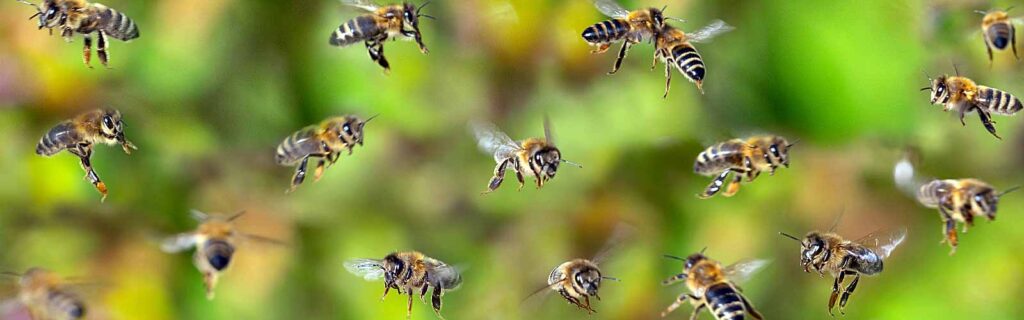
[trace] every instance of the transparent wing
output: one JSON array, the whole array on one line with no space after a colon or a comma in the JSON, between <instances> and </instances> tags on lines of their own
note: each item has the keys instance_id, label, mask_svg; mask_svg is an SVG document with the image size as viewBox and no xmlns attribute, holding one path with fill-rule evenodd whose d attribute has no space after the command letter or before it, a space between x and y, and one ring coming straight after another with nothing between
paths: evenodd
<instances>
[{"instance_id":1,"label":"transparent wing","mask_svg":"<svg viewBox=\"0 0 1024 320\"><path fill-rule=\"evenodd\" d=\"M279 245L284 246L289 244L284 241L267 237L249 234L242 234L243 239L247 240L247 241L266 244Z\"/></svg>"},{"instance_id":2,"label":"transparent wing","mask_svg":"<svg viewBox=\"0 0 1024 320\"><path fill-rule=\"evenodd\" d=\"M624 8L614 0L594 0L594 4L596 8L604 14L610 17L615 18L624 18L628 16L630 12Z\"/></svg>"},{"instance_id":3,"label":"transparent wing","mask_svg":"<svg viewBox=\"0 0 1024 320\"><path fill-rule=\"evenodd\" d=\"M520 146L506 134L501 131L493 124L485 122L470 122L470 128L477 141L479 149L484 152L495 157L498 160L511 156L514 152L519 150Z\"/></svg>"},{"instance_id":4,"label":"transparent wing","mask_svg":"<svg viewBox=\"0 0 1024 320\"><path fill-rule=\"evenodd\" d=\"M553 145L555 145L555 141L554 143L555 138L551 128L551 125L549 117L545 114L544 121L544 128L545 140L548 144Z\"/></svg>"},{"instance_id":5,"label":"transparent wing","mask_svg":"<svg viewBox=\"0 0 1024 320\"><path fill-rule=\"evenodd\" d=\"M383 277L384 271L380 261L371 259L355 259L344 262L344 265L347 271L355 275L362 277L366 280L371 281L377 280Z\"/></svg>"},{"instance_id":6,"label":"transparent wing","mask_svg":"<svg viewBox=\"0 0 1024 320\"><path fill-rule=\"evenodd\" d=\"M368 11L375 11L381 7L372 1L368 0L339 0L345 5L354 7Z\"/></svg>"},{"instance_id":7,"label":"transparent wing","mask_svg":"<svg viewBox=\"0 0 1024 320\"><path fill-rule=\"evenodd\" d=\"M763 259L745 259L737 262L724 268L723 272L728 279L737 284L745 282L751 278L756 273L768 264L771 261Z\"/></svg>"},{"instance_id":8,"label":"transparent wing","mask_svg":"<svg viewBox=\"0 0 1024 320\"><path fill-rule=\"evenodd\" d=\"M161 248L164 252L171 253L177 253L192 248L196 243L196 238L194 233L182 233L177 235L165 238L161 243Z\"/></svg>"},{"instance_id":9,"label":"transparent wing","mask_svg":"<svg viewBox=\"0 0 1024 320\"><path fill-rule=\"evenodd\" d=\"M898 246L904 241L908 230L904 227L900 227L895 229L882 229L871 233L855 241L877 254L883 259L887 258L892 252Z\"/></svg>"},{"instance_id":10,"label":"transparent wing","mask_svg":"<svg viewBox=\"0 0 1024 320\"><path fill-rule=\"evenodd\" d=\"M634 226L623 223L616 225L616 226L603 246L600 251L597 252L591 260L593 263L600 265L610 257L621 249L621 245L628 239L638 232Z\"/></svg>"},{"instance_id":11,"label":"transparent wing","mask_svg":"<svg viewBox=\"0 0 1024 320\"><path fill-rule=\"evenodd\" d=\"M446 291L451 291L459 288L462 282L461 275L457 268L436 260L432 260L436 262L431 268L428 274L427 281L433 286L442 288Z\"/></svg>"},{"instance_id":12,"label":"transparent wing","mask_svg":"<svg viewBox=\"0 0 1024 320\"><path fill-rule=\"evenodd\" d=\"M735 28L727 24L721 20L714 20L708 25L691 33L687 33L687 39L692 42L708 42L712 39L717 36L735 29Z\"/></svg>"}]
</instances>

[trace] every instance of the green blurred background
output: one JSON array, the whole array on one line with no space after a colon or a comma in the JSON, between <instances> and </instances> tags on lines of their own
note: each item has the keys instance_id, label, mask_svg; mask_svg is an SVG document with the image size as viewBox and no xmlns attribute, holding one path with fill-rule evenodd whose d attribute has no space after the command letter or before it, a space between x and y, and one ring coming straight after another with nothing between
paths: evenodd
<instances>
[{"instance_id":1,"label":"green blurred background","mask_svg":"<svg viewBox=\"0 0 1024 320\"><path fill-rule=\"evenodd\" d=\"M606 76L618 47L603 55L591 55L579 33L604 17L588 1L494 0L435 1L423 11L440 19L421 23L430 55L421 55L412 42L386 43L392 74L384 75L360 45L341 49L327 45L328 34L358 12L333 1L242 1L238 0L104 1L137 21L142 38L110 44L111 69L87 69L81 62L81 36L68 43L35 28L34 9L11 0L0 2L0 175L0 270L21 271L36 265L105 284L87 295L92 319L403 319L405 297L379 298L383 286L346 273L344 260L412 249L465 268L463 288L445 295L443 314L449 319L654 319L685 287L659 285L682 266L661 254L686 255L707 246L709 255L727 264L743 258L772 259L772 263L742 288L766 317L773 319L825 319L831 280L801 272L797 245L776 233L824 229L845 209L839 233L854 239L881 227L907 226L910 234L879 276L864 278L848 305L846 319L1018 319L1024 316L1024 223L1020 193L1005 197L996 222L982 223L961 237L959 253L949 257L937 212L921 207L894 187L891 169L908 145L919 150L923 175L947 178L976 177L1003 189L1024 183L1024 132L1017 118L996 117L1003 141L992 138L973 115L963 128L953 115L929 104L923 74L953 73L952 64L980 83L1024 95L1021 65L1006 51L989 67L975 11L1014 4L1002 1L623 1L625 8L668 5L667 15L689 19L682 30L693 30L721 18L738 29L699 47L709 69L703 96L676 71L671 96L662 100L663 70L649 70L653 50L647 43L634 48L618 75ZM565 166L546 188L515 191L514 177L493 195L481 196L495 163L478 151L465 123L473 118L492 121L516 139L542 135L542 115L550 114L564 157L584 165L584 170ZM745 185L734 198L696 199L710 179L691 173L695 155L712 142L758 133L776 133L801 141L792 151L792 167ZM207 301L189 254L163 254L152 238L193 229L188 209L227 213L249 211L238 223L242 231L288 241L288 247L245 244L221 281L215 301ZM291 132L332 115L381 115L366 127L366 145L345 156L316 184L310 179L293 194L284 194L293 170L273 164L274 147ZM31 152L40 137L54 124L83 110L104 106L119 108L138 151L128 157L115 147L98 147L92 162L111 191L103 204L70 153L43 159ZM602 266L605 274L623 279L604 284L592 318L553 295L536 303L521 303L561 261L594 255L622 223L635 229ZM428 304L415 302L413 319L434 319ZM693 308L685 305L669 317L684 320ZM3 297L13 297L14 281L5 281Z\"/></svg>"}]
</instances>

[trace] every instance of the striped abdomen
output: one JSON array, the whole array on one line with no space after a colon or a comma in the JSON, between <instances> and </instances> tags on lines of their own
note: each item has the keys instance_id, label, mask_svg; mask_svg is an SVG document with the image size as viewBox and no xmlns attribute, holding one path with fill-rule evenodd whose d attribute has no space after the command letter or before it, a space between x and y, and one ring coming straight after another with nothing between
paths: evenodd
<instances>
[{"instance_id":1,"label":"striped abdomen","mask_svg":"<svg viewBox=\"0 0 1024 320\"><path fill-rule=\"evenodd\" d=\"M999 50L1005 50L1010 43L1014 33L1014 27L1009 22L1003 22L999 23L996 23L990 26L985 32L986 36L993 47Z\"/></svg>"},{"instance_id":2,"label":"striped abdomen","mask_svg":"<svg viewBox=\"0 0 1024 320\"><path fill-rule=\"evenodd\" d=\"M709 147L698 155L694 167L694 171L699 174L706 175L710 175L717 174L728 169L743 166L743 150L745 143L741 140L735 139L729 141L717 144Z\"/></svg>"},{"instance_id":3,"label":"striped abdomen","mask_svg":"<svg viewBox=\"0 0 1024 320\"><path fill-rule=\"evenodd\" d=\"M672 48L671 53L674 61L681 72L689 79L694 82L699 82L703 80L705 75L705 67L700 55L694 47L688 43L683 43Z\"/></svg>"},{"instance_id":4,"label":"striped abdomen","mask_svg":"<svg viewBox=\"0 0 1024 320\"><path fill-rule=\"evenodd\" d=\"M319 130L317 126L310 126L299 131L286 138L278 147L276 151L275 160L279 165L291 165L309 155L322 153L322 147L317 136Z\"/></svg>"},{"instance_id":5,"label":"striped abdomen","mask_svg":"<svg viewBox=\"0 0 1024 320\"><path fill-rule=\"evenodd\" d=\"M937 208L939 205L943 197L947 195L955 185L949 181L941 180L933 180L920 187L917 196L919 202L923 205L930 208Z\"/></svg>"},{"instance_id":6,"label":"striped abdomen","mask_svg":"<svg viewBox=\"0 0 1024 320\"><path fill-rule=\"evenodd\" d=\"M377 37L383 32L377 25L372 15L361 15L342 24L330 37L330 44L336 46L346 46L351 44L360 42Z\"/></svg>"},{"instance_id":7,"label":"striped abdomen","mask_svg":"<svg viewBox=\"0 0 1024 320\"><path fill-rule=\"evenodd\" d=\"M84 318L85 312L84 304L75 296L69 293L54 290L49 293L47 303L48 312L56 319L71 319L75 320Z\"/></svg>"},{"instance_id":8,"label":"striped abdomen","mask_svg":"<svg viewBox=\"0 0 1024 320\"><path fill-rule=\"evenodd\" d=\"M74 124L69 121L65 121L50 129L40 140L36 148L36 153L40 155L51 156L63 150L80 142L80 137L75 131Z\"/></svg>"},{"instance_id":9,"label":"striped abdomen","mask_svg":"<svg viewBox=\"0 0 1024 320\"><path fill-rule=\"evenodd\" d=\"M978 92L974 99L975 104L979 107L993 113L1005 115L1011 115L1021 110L1024 106L1018 98L1004 91L984 86L978 86Z\"/></svg>"},{"instance_id":10,"label":"striped abdomen","mask_svg":"<svg viewBox=\"0 0 1024 320\"><path fill-rule=\"evenodd\" d=\"M96 10L96 29L107 35L119 40L126 41L133 39L138 38L138 26L135 26L135 22L131 18L117 10L98 4L93 4Z\"/></svg>"},{"instance_id":11,"label":"striped abdomen","mask_svg":"<svg viewBox=\"0 0 1024 320\"><path fill-rule=\"evenodd\" d=\"M706 301L710 313L718 320L737 320L748 319L748 311L744 299L737 290L727 283L718 283L708 288L704 295L704 301Z\"/></svg>"},{"instance_id":12,"label":"striped abdomen","mask_svg":"<svg viewBox=\"0 0 1024 320\"><path fill-rule=\"evenodd\" d=\"M582 34L585 41L592 44L599 44L612 42L621 40L628 34L631 29L630 23L623 19L613 19L597 23L585 29Z\"/></svg>"}]
</instances>

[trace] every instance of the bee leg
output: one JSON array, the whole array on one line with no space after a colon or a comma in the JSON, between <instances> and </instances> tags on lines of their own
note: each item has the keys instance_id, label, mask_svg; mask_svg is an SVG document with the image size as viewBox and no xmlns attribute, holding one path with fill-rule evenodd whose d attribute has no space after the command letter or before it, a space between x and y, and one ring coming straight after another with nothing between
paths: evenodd
<instances>
[{"instance_id":1,"label":"bee leg","mask_svg":"<svg viewBox=\"0 0 1024 320\"><path fill-rule=\"evenodd\" d=\"M684 293L680 295L679 295L675 301L663 311L661 313L661 317L665 317L670 313L677 309L679 307L686 301L688 297L688 293Z\"/></svg>"},{"instance_id":2,"label":"bee leg","mask_svg":"<svg viewBox=\"0 0 1024 320\"><path fill-rule=\"evenodd\" d=\"M993 54L991 46L988 41L987 37L983 37L983 40L986 46L987 51L990 63L990 68L992 67L993 61Z\"/></svg>"},{"instance_id":3,"label":"bee leg","mask_svg":"<svg viewBox=\"0 0 1024 320\"><path fill-rule=\"evenodd\" d=\"M750 314L751 318L759 320L763 320L763 315L760 314L751 304L745 297L741 297L741 299L747 312Z\"/></svg>"},{"instance_id":4,"label":"bee leg","mask_svg":"<svg viewBox=\"0 0 1024 320\"><path fill-rule=\"evenodd\" d=\"M615 74L621 66L622 62L627 55L632 43L629 39L623 42L623 44L619 52L615 63L612 70L607 74L610 75Z\"/></svg>"},{"instance_id":5,"label":"bee leg","mask_svg":"<svg viewBox=\"0 0 1024 320\"><path fill-rule=\"evenodd\" d=\"M652 63L651 70L652 72L657 66L657 64L660 57L661 51L662 50L655 50L655 51Z\"/></svg>"},{"instance_id":6,"label":"bee leg","mask_svg":"<svg viewBox=\"0 0 1024 320\"><path fill-rule=\"evenodd\" d=\"M986 111L979 108L977 109L981 121L987 130L989 132L998 139L1002 139L996 132L996 128L994 126L995 122L991 120L991 115Z\"/></svg>"},{"instance_id":7,"label":"bee leg","mask_svg":"<svg viewBox=\"0 0 1024 320\"><path fill-rule=\"evenodd\" d=\"M516 164L514 171L515 174L519 184L517 191L521 191L521 190L525 185L525 180L521 171L518 170L518 166Z\"/></svg>"},{"instance_id":8,"label":"bee leg","mask_svg":"<svg viewBox=\"0 0 1024 320\"><path fill-rule=\"evenodd\" d=\"M725 192L722 195L726 197L730 197L736 194L740 188L740 184L743 176L738 173L734 173L731 181L727 187Z\"/></svg>"},{"instance_id":9,"label":"bee leg","mask_svg":"<svg viewBox=\"0 0 1024 320\"><path fill-rule=\"evenodd\" d=\"M967 233L969 227L973 227L973 223L974 215L970 212L969 208L965 206L964 208L961 208L960 212L961 212L964 219L965 220L962 229L961 233Z\"/></svg>"},{"instance_id":10,"label":"bee leg","mask_svg":"<svg viewBox=\"0 0 1024 320\"><path fill-rule=\"evenodd\" d=\"M510 160L509 159L505 159L495 167L493 175L488 185L488 189L482 193L485 194L495 191L502 184L507 166ZM516 170L517 176L521 174ZM520 185L520 190L522 187ZM522 179L519 180L522 181Z\"/></svg>"},{"instance_id":11,"label":"bee leg","mask_svg":"<svg viewBox=\"0 0 1024 320\"><path fill-rule=\"evenodd\" d=\"M434 287L432 294L431 304L435 313L438 317L443 319L440 314L442 307L442 300L441 300L443 293L443 289L440 287Z\"/></svg>"},{"instance_id":12,"label":"bee leg","mask_svg":"<svg viewBox=\"0 0 1024 320\"><path fill-rule=\"evenodd\" d=\"M845 289L840 300L839 309L840 313L845 315L845 306L849 297L853 292L855 290L861 276L859 273L854 272L850 272L851 275L854 275L854 279L851 282Z\"/></svg>"},{"instance_id":13,"label":"bee leg","mask_svg":"<svg viewBox=\"0 0 1024 320\"><path fill-rule=\"evenodd\" d=\"M92 37L87 34L83 36L83 41L84 45L83 52L83 61L87 67L92 68L91 63L90 65L91 55Z\"/></svg>"},{"instance_id":14,"label":"bee leg","mask_svg":"<svg viewBox=\"0 0 1024 320\"><path fill-rule=\"evenodd\" d=\"M389 292L392 287L391 283L385 282L385 288L384 292L381 297L381 301L384 301Z\"/></svg>"},{"instance_id":15,"label":"bee leg","mask_svg":"<svg viewBox=\"0 0 1024 320\"><path fill-rule=\"evenodd\" d=\"M407 308L407 319L411 319L411 315L413 303L413 293L410 289L408 293Z\"/></svg>"},{"instance_id":16,"label":"bee leg","mask_svg":"<svg viewBox=\"0 0 1024 320\"><path fill-rule=\"evenodd\" d=\"M728 174L732 171L726 170L713 180L702 194L698 194L698 198L705 199L710 198L720 191Z\"/></svg>"},{"instance_id":17,"label":"bee leg","mask_svg":"<svg viewBox=\"0 0 1024 320\"><path fill-rule=\"evenodd\" d=\"M590 52L593 54L600 54L606 52L610 47L610 43L602 43L595 49Z\"/></svg>"},{"instance_id":18,"label":"bee leg","mask_svg":"<svg viewBox=\"0 0 1024 320\"><path fill-rule=\"evenodd\" d=\"M100 60L104 67L109 69L108 60L107 49L108 43L106 34L101 30L98 34L97 50L98 56Z\"/></svg>"},{"instance_id":19,"label":"bee leg","mask_svg":"<svg viewBox=\"0 0 1024 320\"><path fill-rule=\"evenodd\" d=\"M384 55L383 43L377 40L367 41L366 44L369 54L372 60L376 62L385 69L385 73L389 73L390 69L389 64Z\"/></svg>"},{"instance_id":20,"label":"bee leg","mask_svg":"<svg viewBox=\"0 0 1024 320\"><path fill-rule=\"evenodd\" d=\"M840 272L838 276L835 278L828 304L828 313L834 317L833 309L834 307L840 292L839 289L845 278L846 272Z\"/></svg>"},{"instance_id":21,"label":"bee leg","mask_svg":"<svg viewBox=\"0 0 1024 320\"><path fill-rule=\"evenodd\" d=\"M670 285L686 279L687 275L685 273L681 273L670 277L667 279L662 281L663 286L664 285Z\"/></svg>"},{"instance_id":22,"label":"bee leg","mask_svg":"<svg viewBox=\"0 0 1024 320\"><path fill-rule=\"evenodd\" d=\"M80 144L75 147L67 150L80 158L80 163L83 169L86 173L85 178L88 179L101 194L101 202L105 200L108 192L105 184L100 178L91 165L92 144Z\"/></svg>"},{"instance_id":23,"label":"bee leg","mask_svg":"<svg viewBox=\"0 0 1024 320\"><path fill-rule=\"evenodd\" d=\"M585 308L588 312L588 314L592 314L597 312L591 307L590 299L589 301L589 296L584 296L584 310Z\"/></svg>"},{"instance_id":24,"label":"bee leg","mask_svg":"<svg viewBox=\"0 0 1024 320\"><path fill-rule=\"evenodd\" d=\"M215 295L214 289L216 285L218 278L217 274L214 272L205 272L204 275L204 282L206 289L206 295L208 300L213 300Z\"/></svg>"},{"instance_id":25,"label":"bee leg","mask_svg":"<svg viewBox=\"0 0 1024 320\"><path fill-rule=\"evenodd\" d=\"M696 306L691 314L691 316L689 320L697 320L701 311L707 306L703 303Z\"/></svg>"},{"instance_id":26,"label":"bee leg","mask_svg":"<svg viewBox=\"0 0 1024 320\"><path fill-rule=\"evenodd\" d=\"M952 218L951 214L945 204L949 200L945 196L940 202L939 209L944 225L944 231L945 237L939 244L948 242L951 247L950 255L955 254L957 243L956 222Z\"/></svg>"},{"instance_id":27,"label":"bee leg","mask_svg":"<svg viewBox=\"0 0 1024 320\"><path fill-rule=\"evenodd\" d=\"M966 114L967 108L959 108L958 113L958 117L963 126L966 126L965 118Z\"/></svg>"},{"instance_id":28,"label":"bee leg","mask_svg":"<svg viewBox=\"0 0 1024 320\"><path fill-rule=\"evenodd\" d=\"M1011 41L1011 45L1015 58L1015 59L1019 61L1020 59L1017 53L1016 42L1015 32L1015 28L1011 28L1012 33L1011 31L1010 37Z\"/></svg>"},{"instance_id":29,"label":"bee leg","mask_svg":"<svg viewBox=\"0 0 1024 320\"><path fill-rule=\"evenodd\" d=\"M669 94L672 75L671 71L671 67L675 60L670 58L666 60L665 72L666 82L665 87L665 91L663 97L663 99L667 98L668 94Z\"/></svg>"},{"instance_id":30,"label":"bee leg","mask_svg":"<svg viewBox=\"0 0 1024 320\"><path fill-rule=\"evenodd\" d=\"M305 179L309 156L303 157L299 164L293 177L292 183L290 189L285 193L290 193L294 191Z\"/></svg>"},{"instance_id":31,"label":"bee leg","mask_svg":"<svg viewBox=\"0 0 1024 320\"><path fill-rule=\"evenodd\" d=\"M325 164L326 166L327 160L323 157L322 156L319 160L314 172L314 183L319 181L325 169Z\"/></svg>"}]
</instances>

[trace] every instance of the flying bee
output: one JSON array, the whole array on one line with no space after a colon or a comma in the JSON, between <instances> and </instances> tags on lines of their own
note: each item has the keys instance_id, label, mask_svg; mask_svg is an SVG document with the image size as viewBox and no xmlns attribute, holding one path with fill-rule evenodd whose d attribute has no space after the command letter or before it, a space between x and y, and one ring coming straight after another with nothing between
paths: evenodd
<instances>
[{"instance_id":1,"label":"flying bee","mask_svg":"<svg viewBox=\"0 0 1024 320\"><path fill-rule=\"evenodd\" d=\"M415 40L420 50L424 54L428 53L428 49L423 43L418 23L420 17L436 19L430 15L422 14L421 10L430 2L428 1L417 7L409 2L384 6L377 5L367 0L341 0L347 5L367 11L369 12L356 17L342 24L330 37L330 44L334 46L343 47L359 42L364 42L371 59L379 64L386 72L390 71L390 65L384 55L383 43L387 40L401 38L407 40Z\"/></svg>"},{"instance_id":2,"label":"flying bee","mask_svg":"<svg viewBox=\"0 0 1024 320\"><path fill-rule=\"evenodd\" d=\"M314 182L320 179L326 167L333 165L338 159L342 151L346 149L350 156L356 145L362 146L364 141L364 125L377 116L363 120L357 116L351 115L328 118L317 125L308 126L294 133L288 137L277 147L275 161L280 165L289 166L298 165L287 193L293 192L305 179L308 161L310 157L318 157L319 161L314 172Z\"/></svg>"},{"instance_id":3,"label":"flying bee","mask_svg":"<svg viewBox=\"0 0 1024 320\"><path fill-rule=\"evenodd\" d=\"M930 103L944 106L943 111L957 110L962 125L966 125L964 118L967 113L977 111L981 121L989 133L1001 140L994 126L995 122L991 120L991 114L1012 115L1021 110L1024 106L1018 98L1004 91L976 84L973 80L960 76L958 70L955 76L943 75L935 79L928 78L932 86L923 88L922 91L930 90L931 94Z\"/></svg>"},{"instance_id":4,"label":"flying bee","mask_svg":"<svg viewBox=\"0 0 1024 320\"><path fill-rule=\"evenodd\" d=\"M673 19L663 16L664 9L648 8L631 11L625 9L613 0L594 0L594 5L604 14L614 19L600 22L586 28L582 33L583 38L589 45L598 47L591 53L597 54L606 52L613 42L624 41L613 68L608 74L613 74L617 72L630 47L654 36L657 30L661 29L667 19Z\"/></svg>"},{"instance_id":5,"label":"flying bee","mask_svg":"<svg viewBox=\"0 0 1024 320\"><path fill-rule=\"evenodd\" d=\"M684 280L690 292L679 295L675 302L668 307L661 313L661 317L665 317L679 307L688 300L695 307L690 319L697 319L701 311L706 307L716 320L740 320L748 316L754 319L764 319L743 294L737 284L745 281L756 272L768 264L768 260L744 260L725 267L704 255L702 251L684 258L668 255L664 257L684 261L683 272L673 276L663 281L663 285L670 285Z\"/></svg>"},{"instance_id":6,"label":"flying bee","mask_svg":"<svg viewBox=\"0 0 1024 320\"><path fill-rule=\"evenodd\" d=\"M497 164L492 177L485 193L493 192L500 186L504 179L506 169L511 168L519 181L519 189L521 190L525 183L524 177L534 177L537 189L543 187L544 183L554 177L560 164L565 163L582 168L579 164L562 159L560 151L554 144L554 139L551 129L550 122L545 116L544 127L545 135L543 139L531 138L518 142L513 140L494 125L489 123L474 122L469 125L477 141L479 149L485 153L493 156Z\"/></svg>"},{"instance_id":7,"label":"flying bee","mask_svg":"<svg viewBox=\"0 0 1024 320\"><path fill-rule=\"evenodd\" d=\"M46 320L74 320L83 319L86 313L85 303L74 290L75 284L50 271L40 268L32 268L21 274L6 272L5 275L19 278L18 288L19 286L18 300L27 309L31 319Z\"/></svg>"},{"instance_id":8,"label":"flying bee","mask_svg":"<svg viewBox=\"0 0 1024 320\"><path fill-rule=\"evenodd\" d=\"M214 290L220 276L229 266L239 245L249 241L281 245L285 245L282 241L244 233L236 229L232 222L242 216L245 212L240 212L228 217L212 216L197 210L192 210L191 214L200 224L197 229L191 232L183 233L164 239L161 245L162 250L168 253L176 253L196 247L192 260L196 268L202 273L208 299L212 300L214 296Z\"/></svg>"},{"instance_id":9,"label":"flying bee","mask_svg":"<svg viewBox=\"0 0 1024 320\"><path fill-rule=\"evenodd\" d=\"M602 280L613 280L618 281L618 278L603 276L597 261L585 259L574 259L569 261L562 263L552 270L547 280L548 285L540 290L545 290L549 289L560 294L566 300L577 307L586 311L590 314L597 312L591 307L590 297L601 299L598 293Z\"/></svg>"},{"instance_id":10,"label":"flying bee","mask_svg":"<svg viewBox=\"0 0 1024 320\"><path fill-rule=\"evenodd\" d=\"M86 172L86 177L102 195L101 201L107 197L107 188L96 173L91 165L90 159L93 151L93 144L120 144L125 154L130 154L132 149L138 149L135 145L125 139L122 117L119 111L112 109L98 109L78 115L74 118L60 123L48 131L40 140L36 148L36 154L49 157L63 150L80 157L81 165Z\"/></svg>"},{"instance_id":11,"label":"flying bee","mask_svg":"<svg viewBox=\"0 0 1024 320\"><path fill-rule=\"evenodd\" d=\"M974 11L984 16L981 26L984 40L991 65L993 58L993 47L998 51L1003 51L1007 49L1007 45L1011 47L1015 58L1019 60L1016 47L1015 28L1014 23L1016 19L1011 19L1007 12L1010 8L1004 11L1000 10L987 11Z\"/></svg>"},{"instance_id":12,"label":"flying bee","mask_svg":"<svg viewBox=\"0 0 1024 320\"><path fill-rule=\"evenodd\" d=\"M656 46L652 70L656 67L659 59L666 64L665 68L666 84L664 99L668 96L671 80L671 70L672 66L676 67L690 82L695 83L699 91L703 94L702 83L705 76L705 65L700 55L691 43L706 42L723 33L733 30L733 27L720 20L714 20L708 25L692 33L686 33L667 24L656 33Z\"/></svg>"},{"instance_id":13,"label":"flying bee","mask_svg":"<svg viewBox=\"0 0 1024 320\"><path fill-rule=\"evenodd\" d=\"M828 305L829 314L833 315L832 311L837 299L841 295L839 302L839 311L845 315L844 309L848 299L855 289L862 275L872 276L880 273L883 269L883 260L889 257L893 250L903 242L907 232L905 228L885 229L874 232L854 241L849 241L834 232L839 222L839 217L827 232L813 231L808 233L802 240L794 236L784 233L779 234L801 243L800 263L805 272L816 271L821 277L827 271L835 277ZM846 276L855 276L849 285L842 288Z\"/></svg>"},{"instance_id":14,"label":"flying bee","mask_svg":"<svg viewBox=\"0 0 1024 320\"><path fill-rule=\"evenodd\" d=\"M462 281L460 273L453 267L439 260L428 257L419 252L411 251L407 252L394 252L379 260L375 259L354 259L345 262L344 266L352 274L360 276L369 281L374 281L383 277L385 289L381 299L385 299L391 289L396 289L399 295L408 294L407 313L407 318L411 318L414 293L419 292L420 299L424 302L428 290L432 289L431 305L435 313L439 318L443 319L440 313L442 306L442 298L445 292L457 289Z\"/></svg>"},{"instance_id":15,"label":"flying bee","mask_svg":"<svg viewBox=\"0 0 1024 320\"><path fill-rule=\"evenodd\" d=\"M951 248L950 255L955 254L958 242L956 227L957 223L963 223L963 232L967 232L969 226L973 226L974 216L982 216L991 221L995 219L999 199L1004 195L1017 189L1017 186L1000 193L995 190L991 185L976 179L947 179L945 180L933 180L921 186L916 197L920 203L929 208L937 208L941 215L944 226L945 236L943 242L947 242Z\"/></svg>"},{"instance_id":16,"label":"flying bee","mask_svg":"<svg viewBox=\"0 0 1024 320\"><path fill-rule=\"evenodd\" d=\"M696 173L707 176L718 175L702 194L697 195L703 199L710 198L720 191L728 174L733 173L733 178L724 194L728 197L733 195L738 191L743 177L747 177L747 182L751 182L763 171L768 171L772 176L779 165L789 167L789 158L788 151L795 143L789 143L785 137L770 135L752 136L746 140L738 139L733 139L709 147L698 155L694 167Z\"/></svg>"},{"instance_id":17,"label":"flying bee","mask_svg":"<svg viewBox=\"0 0 1024 320\"><path fill-rule=\"evenodd\" d=\"M84 63L91 68L90 62L91 58L92 40L91 34L95 33L97 37L97 53L103 65L108 68L107 36L124 41L129 41L139 37L139 30L134 21L118 11L98 3L90 3L84 0L43 0L42 5L36 5L23 0L17 0L22 3L34 6L38 12L29 18L38 18L38 29L47 28L51 31L55 28L59 28L64 39L70 42L75 33L82 34L84 43L83 56Z\"/></svg>"}]
</instances>

